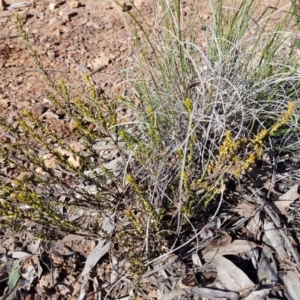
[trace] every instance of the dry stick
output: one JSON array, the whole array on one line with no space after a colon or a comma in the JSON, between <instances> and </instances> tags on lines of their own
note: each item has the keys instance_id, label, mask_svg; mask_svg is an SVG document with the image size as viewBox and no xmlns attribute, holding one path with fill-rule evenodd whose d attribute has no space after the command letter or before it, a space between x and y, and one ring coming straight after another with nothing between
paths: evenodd
<instances>
[{"instance_id":1,"label":"dry stick","mask_svg":"<svg viewBox=\"0 0 300 300\"><path fill-rule=\"evenodd\" d=\"M282 228L280 223L277 218L275 213L269 208L268 203L264 200L257 194L253 188L250 188L251 191L260 204L263 205L264 208L266 212L273 222L277 228L280 234L283 238L296 263L299 271L300 271L300 258L298 254L295 250L291 242L286 234Z\"/></svg>"},{"instance_id":2,"label":"dry stick","mask_svg":"<svg viewBox=\"0 0 300 300\"><path fill-rule=\"evenodd\" d=\"M12 36L0 37L0 40L8 39L13 38L18 38L22 36L18 35L15 35L17 36ZM29 38L34 36L28 36Z\"/></svg>"},{"instance_id":3,"label":"dry stick","mask_svg":"<svg viewBox=\"0 0 300 300\"><path fill-rule=\"evenodd\" d=\"M19 67L21 68L12 68L10 69L19 70L23 70L25 72L41 72L40 69L32 68L34 69L26 69L23 67ZM44 71L49 72L55 72L68 73L68 71L63 70L59 69L47 68L43 68Z\"/></svg>"},{"instance_id":4,"label":"dry stick","mask_svg":"<svg viewBox=\"0 0 300 300\"><path fill-rule=\"evenodd\" d=\"M90 76L98 72L100 72L104 69L108 67L106 66L102 66L98 68L93 71L90 72L89 75Z\"/></svg>"}]
</instances>

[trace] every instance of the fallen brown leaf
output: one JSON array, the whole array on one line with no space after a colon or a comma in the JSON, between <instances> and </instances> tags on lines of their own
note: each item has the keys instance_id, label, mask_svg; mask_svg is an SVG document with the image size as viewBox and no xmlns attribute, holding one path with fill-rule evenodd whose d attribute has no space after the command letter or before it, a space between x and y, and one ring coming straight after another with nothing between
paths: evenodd
<instances>
[{"instance_id":1,"label":"fallen brown leaf","mask_svg":"<svg viewBox=\"0 0 300 300\"><path fill-rule=\"evenodd\" d=\"M232 210L235 212L239 215L244 217L247 218L251 217L252 216L256 213L256 209L255 205L247 201L244 201L240 203Z\"/></svg>"},{"instance_id":2,"label":"fallen brown leaf","mask_svg":"<svg viewBox=\"0 0 300 300\"><path fill-rule=\"evenodd\" d=\"M212 247L202 250L203 254L203 258L206 260L210 260L214 258L214 256L219 255L237 255L241 253L249 251L259 246L258 244L245 240L236 240L229 244L224 246L216 247Z\"/></svg>"},{"instance_id":3,"label":"fallen brown leaf","mask_svg":"<svg viewBox=\"0 0 300 300\"><path fill-rule=\"evenodd\" d=\"M218 254L213 258L212 262L216 268L218 273L218 277L219 279L226 288L226 289L230 291L241 292L247 289L252 288L256 285L248 278L248 277L245 273L229 260Z\"/></svg>"},{"instance_id":4,"label":"fallen brown leaf","mask_svg":"<svg viewBox=\"0 0 300 300\"><path fill-rule=\"evenodd\" d=\"M281 201L276 201L271 203L271 205L275 212L279 214L286 215L288 214L288 211L287 211L291 203L292 204L294 201L295 200L285 201L279 200Z\"/></svg>"},{"instance_id":5,"label":"fallen brown leaf","mask_svg":"<svg viewBox=\"0 0 300 300\"><path fill-rule=\"evenodd\" d=\"M294 185L289 191L279 197L279 200L284 201L294 201L300 197L300 195L298 193L299 185Z\"/></svg>"}]
</instances>

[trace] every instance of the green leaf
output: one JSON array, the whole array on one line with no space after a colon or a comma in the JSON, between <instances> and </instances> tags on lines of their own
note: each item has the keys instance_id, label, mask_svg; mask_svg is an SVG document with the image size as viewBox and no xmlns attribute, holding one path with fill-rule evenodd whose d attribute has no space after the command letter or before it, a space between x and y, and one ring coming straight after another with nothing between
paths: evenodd
<instances>
[{"instance_id":1,"label":"green leaf","mask_svg":"<svg viewBox=\"0 0 300 300\"><path fill-rule=\"evenodd\" d=\"M14 267L12 271L9 276L8 284L9 288L9 294L14 289L19 280L20 276L19 269L20 271L21 266L19 262L17 262Z\"/></svg>"}]
</instances>

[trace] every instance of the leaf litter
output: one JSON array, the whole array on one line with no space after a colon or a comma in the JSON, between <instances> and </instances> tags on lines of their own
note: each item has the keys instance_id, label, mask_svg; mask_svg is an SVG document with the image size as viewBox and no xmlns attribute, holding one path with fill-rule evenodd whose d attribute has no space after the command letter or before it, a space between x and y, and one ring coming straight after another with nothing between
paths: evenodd
<instances>
[{"instance_id":1,"label":"leaf litter","mask_svg":"<svg viewBox=\"0 0 300 300\"><path fill-rule=\"evenodd\" d=\"M140 284L148 284L152 291L151 295L156 295L158 299L177 299L181 297L198 297L236 299L241 296L247 299L255 299L269 295L278 295L278 285L283 284L287 299L293 299L300 284L296 250L291 242L287 231L283 228L284 224L280 218L281 214L276 214L262 198L262 192L255 189L243 190L243 195L237 206L220 212L219 217L212 219L202 233L197 243L191 241L183 261L178 253L170 254L165 257L152 263L150 268L140 280ZM112 292L118 286L123 292L126 284L130 293L130 282L126 278L126 271L118 274L118 267L128 265L128 260L123 258L123 262L111 252L112 243L106 240L96 239L88 235L80 234L68 234L60 241L54 242L50 248L39 241L32 242L27 232L27 241L26 251L16 251L13 247L8 245L11 250L7 252L8 261L16 261L6 272L9 276L9 292L21 293L23 291L30 291L30 287L40 278L37 290L41 293L45 293L59 278L56 268L67 267L69 275L64 279L65 283L57 285L55 293L62 295L77 295L79 299L83 299L93 293ZM113 216L103 221L102 228L108 235L113 234L115 229ZM98 268L100 277L107 282L107 286L95 281L94 273ZM111 255L115 271L114 276L107 262L107 258L103 259L106 255ZM76 248L83 254L83 246L86 242L87 248L83 258L76 257ZM46 256L50 249L52 263L48 263L39 258ZM114 296L117 300L125 297L126 293L119 297ZM20 282L19 286L16 291L16 282ZM287 270L282 273L277 270ZM248 264L251 268L244 267ZM47 276L45 269L49 272Z\"/></svg>"}]
</instances>

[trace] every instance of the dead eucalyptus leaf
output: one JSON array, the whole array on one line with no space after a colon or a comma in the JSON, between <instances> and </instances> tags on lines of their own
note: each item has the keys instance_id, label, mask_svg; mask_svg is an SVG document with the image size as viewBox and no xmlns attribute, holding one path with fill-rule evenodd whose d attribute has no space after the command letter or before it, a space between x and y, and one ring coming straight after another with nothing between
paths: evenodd
<instances>
[{"instance_id":1,"label":"dead eucalyptus leaf","mask_svg":"<svg viewBox=\"0 0 300 300\"><path fill-rule=\"evenodd\" d=\"M261 252L259 264L258 263L257 275L260 283L265 286L271 287L275 285L278 281L278 273L275 259L274 258L272 249L270 247L264 246ZM263 240L265 244L269 243L268 239L265 235L263 239Z\"/></svg>"},{"instance_id":2,"label":"dead eucalyptus leaf","mask_svg":"<svg viewBox=\"0 0 300 300\"><path fill-rule=\"evenodd\" d=\"M300 194L299 196L298 191L299 185L294 185L289 191L279 197L279 200L290 201L294 201L300 197Z\"/></svg>"},{"instance_id":3,"label":"dead eucalyptus leaf","mask_svg":"<svg viewBox=\"0 0 300 300\"><path fill-rule=\"evenodd\" d=\"M240 203L232 210L235 212L239 215L243 217L248 218L252 216L256 213L256 209L255 205L247 201L244 201Z\"/></svg>"},{"instance_id":4,"label":"dead eucalyptus leaf","mask_svg":"<svg viewBox=\"0 0 300 300\"><path fill-rule=\"evenodd\" d=\"M205 260L209 260L213 259L215 255L237 255L241 253L249 251L259 246L256 243L245 240L235 240L230 244L218 247L207 247L210 249L205 249L201 252L203 252L203 257ZM209 250L206 252L204 251Z\"/></svg>"},{"instance_id":5,"label":"dead eucalyptus leaf","mask_svg":"<svg viewBox=\"0 0 300 300\"><path fill-rule=\"evenodd\" d=\"M89 277L85 276L84 275L83 280L80 291L80 296L79 294L78 300L83 300L85 299L87 294L89 290L89 283L88 278Z\"/></svg>"},{"instance_id":6,"label":"dead eucalyptus leaf","mask_svg":"<svg viewBox=\"0 0 300 300\"><path fill-rule=\"evenodd\" d=\"M229 299L236 299L238 298L238 294L235 292L230 291L225 291L213 289L199 287L195 287L190 290L193 294L201 295L199 296L205 297L211 299L218 299L222 298Z\"/></svg>"},{"instance_id":7,"label":"dead eucalyptus leaf","mask_svg":"<svg viewBox=\"0 0 300 300\"><path fill-rule=\"evenodd\" d=\"M246 297L245 300L252 300L267 299L266 297L267 297L271 289L264 289L260 290L251 292L251 294Z\"/></svg>"},{"instance_id":8,"label":"dead eucalyptus leaf","mask_svg":"<svg viewBox=\"0 0 300 300\"><path fill-rule=\"evenodd\" d=\"M245 290L246 289L253 288L255 285L248 277L245 273L229 260L218 254L213 258L212 262L216 268L217 269L218 277L219 279L226 288L227 290L237 292L241 292Z\"/></svg>"},{"instance_id":9,"label":"dead eucalyptus leaf","mask_svg":"<svg viewBox=\"0 0 300 300\"><path fill-rule=\"evenodd\" d=\"M102 257L107 253L110 247L111 242L107 242L105 245L105 241L101 240L100 240L98 244L94 249L88 256L86 261L85 266L80 276L84 276L88 274L91 270L97 263L100 259Z\"/></svg>"},{"instance_id":10,"label":"dead eucalyptus leaf","mask_svg":"<svg viewBox=\"0 0 300 300\"><path fill-rule=\"evenodd\" d=\"M287 260L289 256L288 255L284 246L284 240L280 234L279 234L278 230L274 224L273 222L265 222L264 226L265 234L269 241L270 241L271 245L276 251L281 259L283 260Z\"/></svg>"},{"instance_id":11,"label":"dead eucalyptus leaf","mask_svg":"<svg viewBox=\"0 0 300 300\"><path fill-rule=\"evenodd\" d=\"M270 204L275 212L279 214L286 215L288 214L287 210L289 207L294 201L294 200L287 201L283 200L279 200L281 201L276 201Z\"/></svg>"},{"instance_id":12,"label":"dead eucalyptus leaf","mask_svg":"<svg viewBox=\"0 0 300 300\"><path fill-rule=\"evenodd\" d=\"M15 252L11 252L7 253L10 254L12 258L24 260L32 256L32 253L25 252L21 251L13 251Z\"/></svg>"},{"instance_id":13,"label":"dead eucalyptus leaf","mask_svg":"<svg viewBox=\"0 0 300 300\"><path fill-rule=\"evenodd\" d=\"M299 299L300 283L298 275L292 270L290 270L286 272L286 273L282 278L285 286L286 288L286 292L285 294L287 298L292 300L295 299Z\"/></svg>"},{"instance_id":14,"label":"dead eucalyptus leaf","mask_svg":"<svg viewBox=\"0 0 300 300\"><path fill-rule=\"evenodd\" d=\"M61 242L64 243L68 242L81 240L85 239L85 236L80 235L76 234L69 234L65 236L64 237Z\"/></svg>"}]
</instances>

